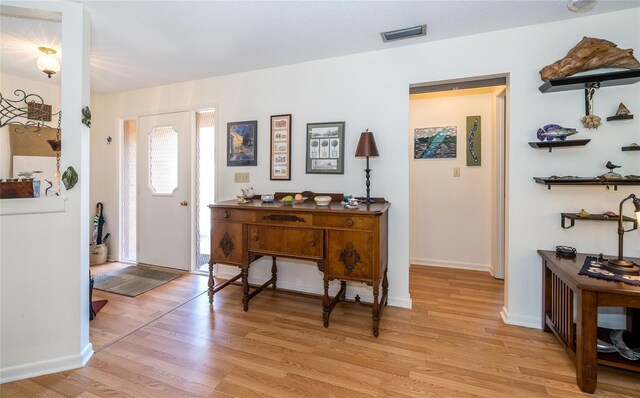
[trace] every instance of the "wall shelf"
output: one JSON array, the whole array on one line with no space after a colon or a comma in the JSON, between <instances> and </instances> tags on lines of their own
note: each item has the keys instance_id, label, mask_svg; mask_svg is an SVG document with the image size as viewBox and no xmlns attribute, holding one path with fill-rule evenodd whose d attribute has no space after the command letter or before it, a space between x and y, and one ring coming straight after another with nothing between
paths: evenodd
<instances>
[{"instance_id":1,"label":"wall shelf","mask_svg":"<svg viewBox=\"0 0 640 398\"><path fill-rule=\"evenodd\" d=\"M582 220L603 221L616 222L619 220L618 216L614 217L606 217L600 214L591 214L587 216L582 216L578 213L566 213L562 212L561 215L561 224L562 228L567 229L574 227L575 223L575 220ZM633 224L633 228L625 232L633 231L638 228L638 221L632 217L623 216L623 221L627 222L631 222ZM570 219L570 225L566 227L566 219Z\"/></svg>"},{"instance_id":2,"label":"wall shelf","mask_svg":"<svg viewBox=\"0 0 640 398\"><path fill-rule=\"evenodd\" d=\"M632 146L628 146L622 147L622 151L640 151L640 145L634 145Z\"/></svg>"},{"instance_id":3,"label":"wall shelf","mask_svg":"<svg viewBox=\"0 0 640 398\"><path fill-rule=\"evenodd\" d=\"M579 146L583 146L590 142L590 139L579 139L577 140L553 141L547 141L529 142L529 144L532 148L541 149L549 149L549 152L552 152L552 149L556 147L566 147Z\"/></svg>"},{"instance_id":4,"label":"wall shelf","mask_svg":"<svg viewBox=\"0 0 640 398\"><path fill-rule=\"evenodd\" d=\"M637 186L640 185L640 178L628 178L604 181L600 178L588 177L557 178L546 177L533 177L536 183L547 185L548 190L555 185L562 186L566 186L570 185L575 186L579 185L606 186L613 186L615 191L619 185L633 185Z\"/></svg>"},{"instance_id":5,"label":"wall shelf","mask_svg":"<svg viewBox=\"0 0 640 398\"><path fill-rule=\"evenodd\" d=\"M573 76L564 78L554 79L547 81L539 87L539 91L543 93L585 89L591 88L594 84L603 87L632 84L637 83L640 79L640 70L627 70L620 71L578 76Z\"/></svg>"},{"instance_id":6,"label":"wall shelf","mask_svg":"<svg viewBox=\"0 0 640 398\"><path fill-rule=\"evenodd\" d=\"M607 117L606 121L628 120L629 120L633 119L633 115L629 114L631 115L625 115L611 116Z\"/></svg>"}]
</instances>

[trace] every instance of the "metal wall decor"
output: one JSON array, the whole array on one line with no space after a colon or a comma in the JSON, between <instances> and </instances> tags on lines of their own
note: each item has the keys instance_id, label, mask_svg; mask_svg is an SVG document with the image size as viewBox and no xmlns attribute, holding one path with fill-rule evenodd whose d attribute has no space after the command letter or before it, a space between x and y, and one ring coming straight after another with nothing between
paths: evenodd
<instances>
[{"instance_id":1,"label":"metal wall decor","mask_svg":"<svg viewBox=\"0 0 640 398\"><path fill-rule=\"evenodd\" d=\"M7 99L0 92L0 128L10 124L16 125L20 128L13 130L17 133L33 132L38 133L44 127L50 127L43 123L45 121L50 121L52 116L56 115L61 116L61 111L52 114L50 105L45 104L42 97L36 94L28 94L24 91L18 89L13 92L17 99L13 100ZM25 122L19 119L27 119Z\"/></svg>"},{"instance_id":2,"label":"metal wall decor","mask_svg":"<svg viewBox=\"0 0 640 398\"><path fill-rule=\"evenodd\" d=\"M81 122L88 127L91 128L91 114L90 110L88 106L87 106L81 109L81 111L83 116Z\"/></svg>"}]
</instances>

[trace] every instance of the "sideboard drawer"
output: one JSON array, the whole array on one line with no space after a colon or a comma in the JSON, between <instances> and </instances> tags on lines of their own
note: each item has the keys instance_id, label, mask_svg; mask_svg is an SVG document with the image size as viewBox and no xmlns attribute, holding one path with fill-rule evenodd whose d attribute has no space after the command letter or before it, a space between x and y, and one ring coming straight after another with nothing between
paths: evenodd
<instances>
[{"instance_id":1,"label":"sideboard drawer","mask_svg":"<svg viewBox=\"0 0 640 398\"><path fill-rule=\"evenodd\" d=\"M212 209L212 220L224 221L247 222L253 222L255 219L255 212L251 211L244 210L228 209L220 208Z\"/></svg>"},{"instance_id":2,"label":"sideboard drawer","mask_svg":"<svg viewBox=\"0 0 640 398\"><path fill-rule=\"evenodd\" d=\"M372 230L375 222L374 217L356 216L328 215L323 215L314 217L314 226L324 227L341 228L363 230Z\"/></svg>"},{"instance_id":3,"label":"sideboard drawer","mask_svg":"<svg viewBox=\"0 0 640 398\"><path fill-rule=\"evenodd\" d=\"M249 228L249 250L258 253L306 258L313 259L323 259L323 230L317 229L251 225Z\"/></svg>"},{"instance_id":4,"label":"sideboard drawer","mask_svg":"<svg viewBox=\"0 0 640 398\"><path fill-rule=\"evenodd\" d=\"M279 211L277 212L259 212L256 216L255 223L297 226L309 226L313 225L313 214L300 212L285 212Z\"/></svg>"}]
</instances>

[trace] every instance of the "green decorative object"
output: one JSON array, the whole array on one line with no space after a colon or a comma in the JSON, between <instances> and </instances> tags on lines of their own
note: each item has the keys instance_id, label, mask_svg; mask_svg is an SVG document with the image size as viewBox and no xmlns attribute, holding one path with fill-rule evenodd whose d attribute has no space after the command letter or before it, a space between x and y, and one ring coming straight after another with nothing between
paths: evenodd
<instances>
[{"instance_id":1,"label":"green decorative object","mask_svg":"<svg viewBox=\"0 0 640 398\"><path fill-rule=\"evenodd\" d=\"M83 108L82 109L82 113L83 117L82 119L82 123L88 127L91 128L91 114L90 110L88 106L87 106Z\"/></svg>"},{"instance_id":2,"label":"green decorative object","mask_svg":"<svg viewBox=\"0 0 640 398\"><path fill-rule=\"evenodd\" d=\"M78 181L78 175L74 168L71 166L69 166L62 176L62 180L67 191L71 189L75 186Z\"/></svg>"},{"instance_id":3,"label":"green decorative object","mask_svg":"<svg viewBox=\"0 0 640 398\"><path fill-rule=\"evenodd\" d=\"M466 162L467 166L481 166L481 115L475 116L467 116L466 119L467 139Z\"/></svg>"}]
</instances>

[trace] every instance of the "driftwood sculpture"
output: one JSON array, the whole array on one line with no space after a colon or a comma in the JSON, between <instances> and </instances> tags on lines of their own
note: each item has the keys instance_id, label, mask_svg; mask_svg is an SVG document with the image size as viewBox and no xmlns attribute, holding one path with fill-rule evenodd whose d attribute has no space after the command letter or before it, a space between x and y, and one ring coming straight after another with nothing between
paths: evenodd
<instances>
[{"instance_id":1,"label":"driftwood sculpture","mask_svg":"<svg viewBox=\"0 0 640 398\"><path fill-rule=\"evenodd\" d=\"M628 69L640 69L640 63L633 55L633 49L619 49L615 43L602 39L588 37L584 37L578 44L569 51L565 57L545 67L540 70L540 75L543 81L547 81L551 79L568 77L577 73L601 68L614 67Z\"/></svg>"}]
</instances>

